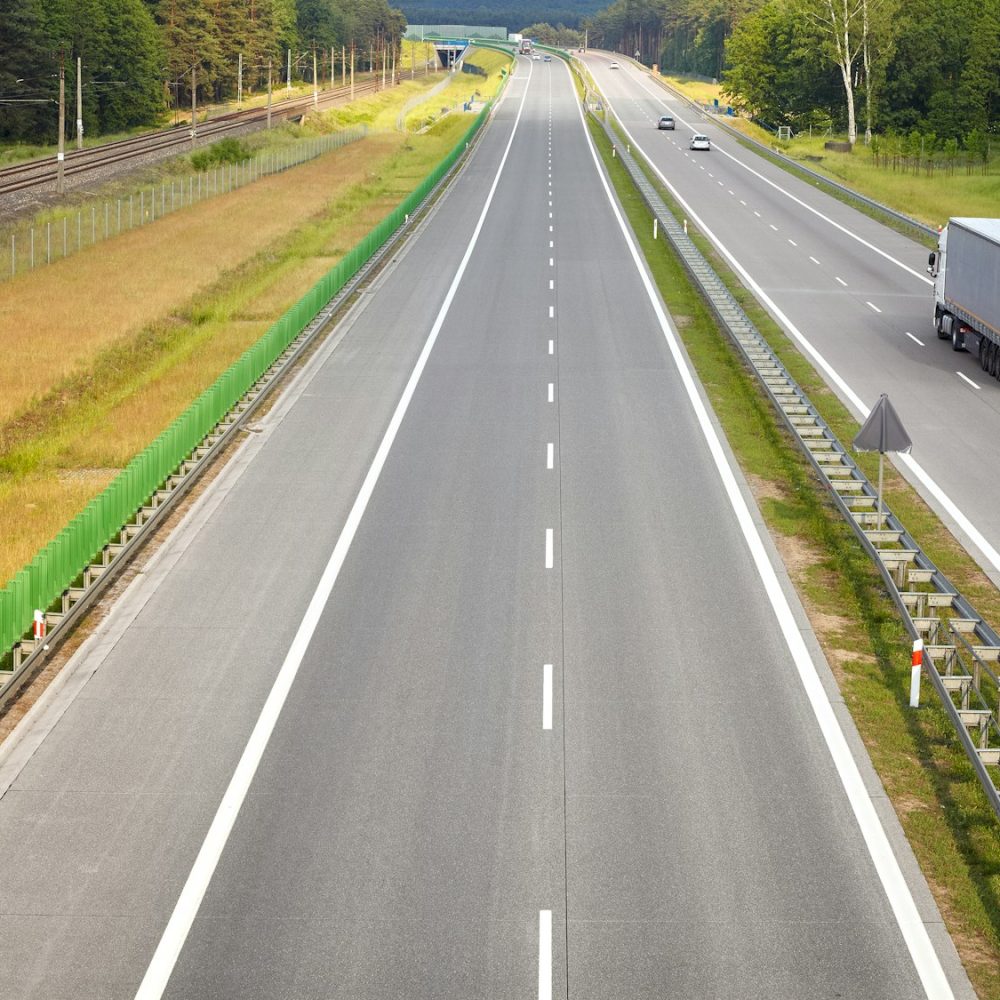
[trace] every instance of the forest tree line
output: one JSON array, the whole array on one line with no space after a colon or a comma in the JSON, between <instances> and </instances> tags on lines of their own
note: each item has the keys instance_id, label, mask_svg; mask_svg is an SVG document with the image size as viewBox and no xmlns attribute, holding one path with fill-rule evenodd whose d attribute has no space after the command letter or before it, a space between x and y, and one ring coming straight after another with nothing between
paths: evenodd
<instances>
[{"instance_id":1,"label":"forest tree line","mask_svg":"<svg viewBox=\"0 0 1000 1000\"><path fill-rule=\"evenodd\" d=\"M720 79L734 104L771 128L787 124L797 131L816 125L868 139L878 133L907 134L917 130L942 142L987 135L1000 129L1000 0L803 0L617 0L589 20L590 44L622 51L671 71Z\"/></svg>"},{"instance_id":2,"label":"forest tree line","mask_svg":"<svg viewBox=\"0 0 1000 1000\"><path fill-rule=\"evenodd\" d=\"M385 0L0 0L0 141L53 142L58 132L57 101L60 64L65 67L68 136L75 133L76 66L80 58L84 124L87 134L101 134L157 123L169 106L190 107L193 68L198 101L231 99L237 95L239 65L242 54L244 95L266 89L269 63L275 87L286 80L289 50L292 54L292 79L312 79L314 49L320 79L329 79L331 50L335 51L339 75L342 51L354 49L358 71L381 63L383 51L396 51L407 23L404 15Z\"/></svg>"}]
</instances>

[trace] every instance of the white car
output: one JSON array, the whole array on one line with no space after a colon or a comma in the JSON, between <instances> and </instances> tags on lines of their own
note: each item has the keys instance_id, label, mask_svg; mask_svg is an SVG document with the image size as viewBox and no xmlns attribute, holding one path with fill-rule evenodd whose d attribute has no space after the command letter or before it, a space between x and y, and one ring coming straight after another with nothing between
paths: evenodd
<instances>
[{"instance_id":1,"label":"white car","mask_svg":"<svg viewBox=\"0 0 1000 1000\"><path fill-rule=\"evenodd\" d=\"M612 61L609 66L609 69L620 69L619 63L616 61Z\"/></svg>"},{"instance_id":2,"label":"white car","mask_svg":"<svg viewBox=\"0 0 1000 1000\"><path fill-rule=\"evenodd\" d=\"M689 148L692 150L698 150L709 151L711 147L709 138L705 135L699 134L694 134L689 141Z\"/></svg>"},{"instance_id":3,"label":"white car","mask_svg":"<svg viewBox=\"0 0 1000 1000\"><path fill-rule=\"evenodd\" d=\"M532 55L532 59L535 61L539 61L542 59L541 58L540 54L536 53Z\"/></svg>"}]
</instances>

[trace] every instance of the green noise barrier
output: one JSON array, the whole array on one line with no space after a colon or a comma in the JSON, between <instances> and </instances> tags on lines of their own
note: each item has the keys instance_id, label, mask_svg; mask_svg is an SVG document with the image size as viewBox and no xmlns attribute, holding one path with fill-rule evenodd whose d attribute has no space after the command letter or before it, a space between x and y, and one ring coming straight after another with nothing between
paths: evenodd
<instances>
[{"instance_id":1,"label":"green noise barrier","mask_svg":"<svg viewBox=\"0 0 1000 1000\"><path fill-rule=\"evenodd\" d=\"M31 629L35 609L48 610L159 488L284 351L302 333L334 295L345 286L416 209L455 164L490 113L489 103L447 156L437 166L414 191L351 250L177 418L118 474L105 490L97 496L0 591L0 659Z\"/></svg>"}]
</instances>

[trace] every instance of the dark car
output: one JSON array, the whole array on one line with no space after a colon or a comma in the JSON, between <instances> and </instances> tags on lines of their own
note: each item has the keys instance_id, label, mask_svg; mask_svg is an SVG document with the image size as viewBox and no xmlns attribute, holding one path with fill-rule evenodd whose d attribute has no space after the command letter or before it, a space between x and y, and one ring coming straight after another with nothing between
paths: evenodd
<instances>
[{"instance_id":1,"label":"dark car","mask_svg":"<svg viewBox=\"0 0 1000 1000\"><path fill-rule=\"evenodd\" d=\"M657 128L661 130L675 130L675 122L673 116L665 115L659 118Z\"/></svg>"}]
</instances>

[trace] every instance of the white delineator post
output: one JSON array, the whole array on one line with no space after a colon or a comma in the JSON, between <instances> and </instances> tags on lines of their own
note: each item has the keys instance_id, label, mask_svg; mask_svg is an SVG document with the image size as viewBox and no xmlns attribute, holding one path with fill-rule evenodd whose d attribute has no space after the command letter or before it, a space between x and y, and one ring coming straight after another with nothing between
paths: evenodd
<instances>
[{"instance_id":1,"label":"white delineator post","mask_svg":"<svg viewBox=\"0 0 1000 1000\"><path fill-rule=\"evenodd\" d=\"M33 635L36 640L40 640L44 638L46 633L46 622L44 612L39 609L35 609L33 619Z\"/></svg>"},{"instance_id":2,"label":"white delineator post","mask_svg":"<svg viewBox=\"0 0 1000 1000\"><path fill-rule=\"evenodd\" d=\"M919 638L914 640L912 648L910 695L910 707L919 708L921 674L923 661L923 650L924 644L922 639Z\"/></svg>"}]
</instances>

